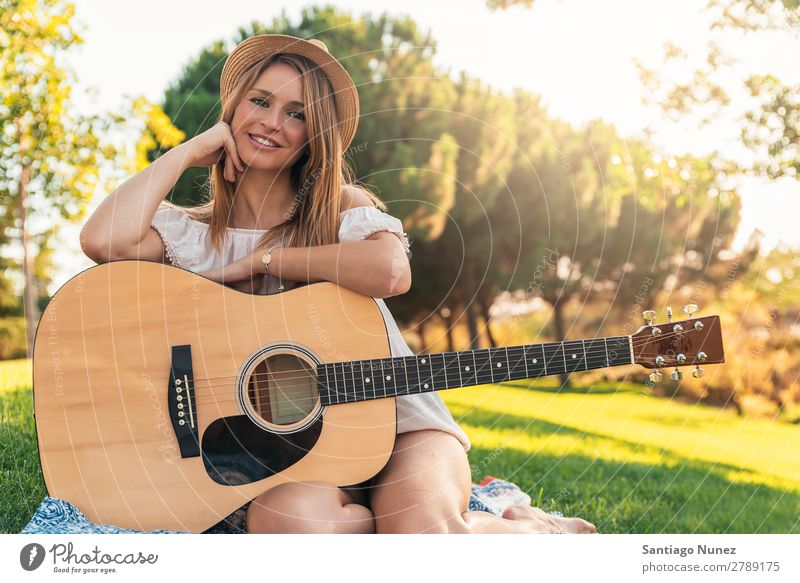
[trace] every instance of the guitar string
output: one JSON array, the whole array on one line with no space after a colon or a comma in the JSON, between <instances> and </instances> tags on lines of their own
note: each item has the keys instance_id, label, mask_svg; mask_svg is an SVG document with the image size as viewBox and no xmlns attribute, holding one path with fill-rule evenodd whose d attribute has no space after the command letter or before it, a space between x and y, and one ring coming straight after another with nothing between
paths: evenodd
<instances>
[{"instance_id":1,"label":"guitar string","mask_svg":"<svg viewBox=\"0 0 800 583\"><path fill-rule=\"evenodd\" d=\"M263 373L254 373L248 378L261 378L267 376L278 374L299 372L308 373L297 376L283 377L279 380L296 380L306 378L315 371L309 369L289 369L278 371L270 371ZM603 357L606 353L605 348L597 348L586 351L587 360L592 357ZM199 385L198 383L202 381L207 381L211 379L194 379L195 388L212 388L220 386L231 386L227 383L220 383L208 385ZM362 361L344 361L346 362L365 363L372 362L377 365L388 364L392 361L388 356L386 361L380 362L380 359L369 359ZM524 357L521 353L516 359L509 358L509 363L520 363ZM551 362L555 359L561 360L564 355L549 355ZM444 365L444 369L452 370L452 363L445 364L443 357L441 364ZM211 377L214 379L237 379L238 377ZM325 363L319 366L331 366L338 363ZM476 367L480 364L485 367L487 363L476 363ZM426 366L422 363L413 363L413 367L419 364ZM403 366L408 367L410 363L403 363ZM339 374L338 371L333 370L333 374ZM542 355L543 361L548 355ZM413 358L412 356L397 358ZM375 370L381 366L375 366ZM554 363L555 367L559 363ZM489 362L490 358L485 362ZM581 362L577 360L574 362Z\"/></svg>"},{"instance_id":2,"label":"guitar string","mask_svg":"<svg viewBox=\"0 0 800 583\"><path fill-rule=\"evenodd\" d=\"M263 373L257 373L250 375L249 379L257 379L272 376L274 379L276 374L281 373L303 372L303 375L285 376L282 377L278 380L285 381L307 379L316 376L315 372L313 370L305 369L291 369L293 370L281 371L270 371ZM587 351L586 354L586 367L604 368L606 366L613 366L606 359L602 358L605 354L605 350L597 349L594 353ZM233 385L229 383L217 383L209 385L200 385L196 383L200 380L195 381L194 389L211 389L221 387L229 388ZM566 371L557 368L563 366L564 363L560 362L553 362L552 366L559 369L555 370L544 376L550 376L550 374L560 374ZM444 365L441 370L446 375L449 371L452 375L452 363L445 363L445 359L442 359L441 365ZM344 375L348 372L352 375L354 371L353 367L350 367L349 371L343 371L340 373L335 370L332 371L334 375L342 374L342 380L345 381ZM510 364L516 363L516 367L520 367L522 353L514 360L509 359ZM558 355L550 355L550 360L552 363L556 358L560 360ZM677 364L670 364L662 366L665 368L679 365ZM698 356L695 354L690 353L686 355L688 358ZM372 370L372 376L375 376L376 369L381 367L374 367ZM255 392L262 392L270 389L261 389L257 388ZM219 378L235 379L239 377L216 377ZM590 363L590 359L597 357L601 357L597 360L595 360ZM692 366L692 363L688 364L685 363L680 366ZM486 363L481 363L481 366L485 368ZM574 362L579 364L583 360L579 360ZM404 363L405 367L408 367L408 363ZM626 363L618 363L621 365L628 364ZM576 369L574 372L582 372ZM546 365L546 360L542 363ZM323 366L328 366L327 364ZM364 378L369 378L365 376ZM383 363L387 364L388 362Z\"/></svg>"},{"instance_id":3,"label":"guitar string","mask_svg":"<svg viewBox=\"0 0 800 583\"><path fill-rule=\"evenodd\" d=\"M338 390L333 386L327 386L323 383L319 383L328 393L328 404L330 405L367 400L372 400L394 396L402 396L408 394L417 394L431 391L423 390L413 391L414 387L419 388L420 384L407 386L407 389L413 390L399 392L394 395L386 395L384 389L384 395L377 394L376 391L383 390L379 388L370 391L369 387L363 386L363 390ZM540 377L524 377L521 379L507 379L493 380L498 375L493 375L489 372L496 369L486 369L484 368L475 370L475 381L474 385L463 385L466 386L476 386L514 380L524 380L527 378L542 378ZM195 395L195 405L203 405L207 406L216 404L218 405L232 402L238 399L234 396L229 398L219 399L208 399L208 397L213 397L215 394L201 396ZM310 398L292 400L291 403L301 409L308 404L312 404L309 411L322 399L318 392L318 395ZM443 376L445 384L449 382L448 374L454 374L445 367L439 375L434 375L427 378L424 377L418 381L422 384L426 379L431 381L438 376ZM517 359L511 369L505 369L509 375L515 374L517 370L523 368L519 366L520 361ZM587 366L591 366L597 364L602 364L606 359L600 358L589 363L589 356L587 353ZM545 376L550 376L550 374L559 374L572 371L559 369ZM489 373L490 378L484 379L479 378L481 374ZM332 397L342 397L336 402L332 402ZM454 381L454 386L450 387L451 389L456 388L460 385ZM230 395L229 390L218 394ZM596 358L603 355L592 354L592 357ZM347 400L351 397L357 398L349 401ZM226 387L231 390L232 385ZM558 358L554 354L552 358Z\"/></svg>"},{"instance_id":4,"label":"guitar string","mask_svg":"<svg viewBox=\"0 0 800 583\"><path fill-rule=\"evenodd\" d=\"M211 377L198 379L194 379L195 388L211 388L219 386L231 386L227 383L204 385L198 384L214 380L229 380L238 378L238 376L223 376L221 377ZM385 360L381 359L369 359L349 361L343 362L364 362L375 362L383 364L394 359L413 358L419 359L423 357L430 358L431 355L424 355L414 355L403 357L385 357ZM296 372L312 373L314 371L307 369L289 369L284 371L276 371L281 373ZM606 346L601 347L593 347L589 350L594 350L596 354L602 355L606 353ZM512 347L497 347L500 349L514 350L518 351L524 348L524 346L514 346ZM448 352L446 353L434 353L434 356L444 359L443 355L456 354L456 352ZM250 376L250 378L273 374L271 371L266 373L256 373ZM298 376L285 378L281 380L291 380L295 379L306 378L307 374ZM338 363L324 363L319 366L327 366L338 364ZM665 364L664 367L677 366L672 364ZM585 350L587 359L591 352ZM665 335L661 338L667 339L670 335ZM645 345L650 342L640 343L640 346ZM628 345L619 348L629 349ZM686 354L688 359L692 354ZM672 333L673 336L681 333ZM682 366L691 366L684 363ZM483 355L488 356L491 360L491 355ZM633 348L637 348L636 343ZM579 342L577 341L567 341L570 342ZM555 345L546 345L549 347ZM553 358L559 358L554 355ZM544 356L543 348L542 352Z\"/></svg>"},{"instance_id":5,"label":"guitar string","mask_svg":"<svg viewBox=\"0 0 800 583\"><path fill-rule=\"evenodd\" d=\"M418 358L434 356L439 357L458 353L459 351L450 352L427 354L412 355L403 357L384 357L384 359L358 359L351 361L342 361L345 362L366 362L407 358ZM561 347L553 343L547 343L543 345L526 345L506 347L498 347L493 350L520 350L527 346L531 346L552 348ZM226 380L237 378L236 376L223 376L219 377L210 377L199 379L194 379L195 383L204 382L214 380ZM648 344L652 341L648 339L634 340L633 343L635 349ZM682 333L669 333L658 337L665 340ZM600 347L591 347L602 355L606 350L606 346ZM305 369L289 369L281 372L305 372ZM322 366L337 364L341 361L324 363L323 362ZM627 350L629 349L629 344L625 343L620 348ZM571 340L566 342L582 342L579 340ZM584 347L586 342L595 342L595 340L584 341ZM256 373L259 374L270 374L268 373ZM625 337L616 337L619 338L627 338Z\"/></svg>"},{"instance_id":6,"label":"guitar string","mask_svg":"<svg viewBox=\"0 0 800 583\"><path fill-rule=\"evenodd\" d=\"M587 369L573 370L559 368L545 375L533 376L525 376L517 379L505 378L494 380L499 375L491 373L497 369L485 368L477 369L470 377L474 374L474 383L461 385L461 374L457 382L454 378L451 388L455 388L463 386L472 386L517 380L524 380L530 378L537 378L558 374L580 372L594 368L605 368L607 361L603 358L591 361L587 357ZM370 394L375 398L389 396L386 392L387 386L369 385L352 385L348 379L337 377L337 382L328 384L316 382L325 389L330 397L341 396L346 400L348 396L362 396L366 398ZM445 367L440 374L417 379L417 383L408 385L408 376L402 384L406 386L407 391L399 390L396 386L391 388L395 396L402 396L406 394L415 394L429 391L420 389L421 385L427 381L433 384L433 380L438 377L447 384L451 383L449 377L453 375L453 371ZM212 398L218 395L229 396L233 385L216 385L224 386L227 390L209 394L196 394L195 399L197 404L218 404L237 400L236 396L220 399ZM276 389L267 387L247 391L249 395L255 395L261 397ZM291 402L298 405L317 402L318 396L292 399ZM521 373L523 368L517 360L508 371L507 376ZM350 384L350 387L337 390L336 386L340 380L344 384ZM313 379L311 376L295 377L295 379ZM480 376L488 376L489 378L484 379ZM385 395L378 395L382 390ZM563 366L560 362L553 364Z\"/></svg>"}]
</instances>

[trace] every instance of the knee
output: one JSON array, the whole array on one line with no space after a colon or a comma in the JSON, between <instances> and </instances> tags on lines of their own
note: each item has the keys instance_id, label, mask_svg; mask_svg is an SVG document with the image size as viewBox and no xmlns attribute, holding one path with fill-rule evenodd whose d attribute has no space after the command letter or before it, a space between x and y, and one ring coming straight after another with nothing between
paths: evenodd
<instances>
[{"instance_id":1,"label":"knee","mask_svg":"<svg viewBox=\"0 0 800 583\"><path fill-rule=\"evenodd\" d=\"M247 531L252 533L333 533L364 528L367 523L371 521L371 514L365 507L345 508L344 494L334 486L316 483L285 483L272 488L251 502L247 512ZM360 514L370 513L369 517Z\"/></svg>"},{"instance_id":2,"label":"knee","mask_svg":"<svg viewBox=\"0 0 800 583\"><path fill-rule=\"evenodd\" d=\"M384 534L466 534L470 532L467 524L460 513L449 515L437 515L421 512L404 512L395 516L375 517L376 532Z\"/></svg>"}]
</instances>

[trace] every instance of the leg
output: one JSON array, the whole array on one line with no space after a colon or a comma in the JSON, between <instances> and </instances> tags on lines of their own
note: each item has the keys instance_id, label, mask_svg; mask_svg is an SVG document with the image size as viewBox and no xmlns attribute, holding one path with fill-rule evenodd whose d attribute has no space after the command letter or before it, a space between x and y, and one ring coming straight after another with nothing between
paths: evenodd
<instances>
[{"instance_id":1,"label":"leg","mask_svg":"<svg viewBox=\"0 0 800 583\"><path fill-rule=\"evenodd\" d=\"M471 476L466 454L457 439L451 435L437 430L424 430L398 435L393 453L387 465L375 479L371 499L377 532L497 533L596 532L594 525L579 518L563 518L550 515L539 509L518 505L510 507L502 517L484 512L471 512L467 510L471 491Z\"/></svg>"},{"instance_id":2,"label":"leg","mask_svg":"<svg viewBox=\"0 0 800 583\"><path fill-rule=\"evenodd\" d=\"M247 529L249 533L345 533L349 534L374 533L374 523L371 511L366 507L357 503L354 495L349 492L331 485L317 482L296 482L282 484L272 488L254 500L250 505L247 512Z\"/></svg>"}]
</instances>

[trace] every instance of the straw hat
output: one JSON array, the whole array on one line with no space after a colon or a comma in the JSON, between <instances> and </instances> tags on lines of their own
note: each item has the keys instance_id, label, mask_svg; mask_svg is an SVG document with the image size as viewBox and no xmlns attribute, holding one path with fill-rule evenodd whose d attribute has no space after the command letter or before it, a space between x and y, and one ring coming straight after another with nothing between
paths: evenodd
<instances>
[{"instance_id":1,"label":"straw hat","mask_svg":"<svg viewBox=\"0 0 800 583\"><path fill-rule=\"evenodd\" d=\"M325 43L316 39L306 40L293 36L277 34L255 35L239 43L229 55L222 70L220 86L220 94L223 106L230 95L234 86L244 72L252 66L275 53L291 53L307 57L321 68L332 84L342 139L342 147L345 151L354 138L358 123L360 110L357 90L350 76L338 60L329 53Z\"/></svg>"}]
</instances>

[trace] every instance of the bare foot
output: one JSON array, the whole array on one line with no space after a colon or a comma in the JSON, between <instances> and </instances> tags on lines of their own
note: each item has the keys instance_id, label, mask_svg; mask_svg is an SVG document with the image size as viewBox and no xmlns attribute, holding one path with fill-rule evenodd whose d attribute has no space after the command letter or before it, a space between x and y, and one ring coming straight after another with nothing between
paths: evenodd
<instances>
[{"instance_id":1,"label":"bare foot","mask_svg":"<svg viewBox=\"0 0 800 583\"><path fill-rule=\"evenodd\" d=\"M503 513L503 518L527 523L530 527L532 533L555 533L592 534L598 531L592 523L577 517L563 517L555 516L537 508L522 504L509 506Z\"/></svg>"}]
</instances>

